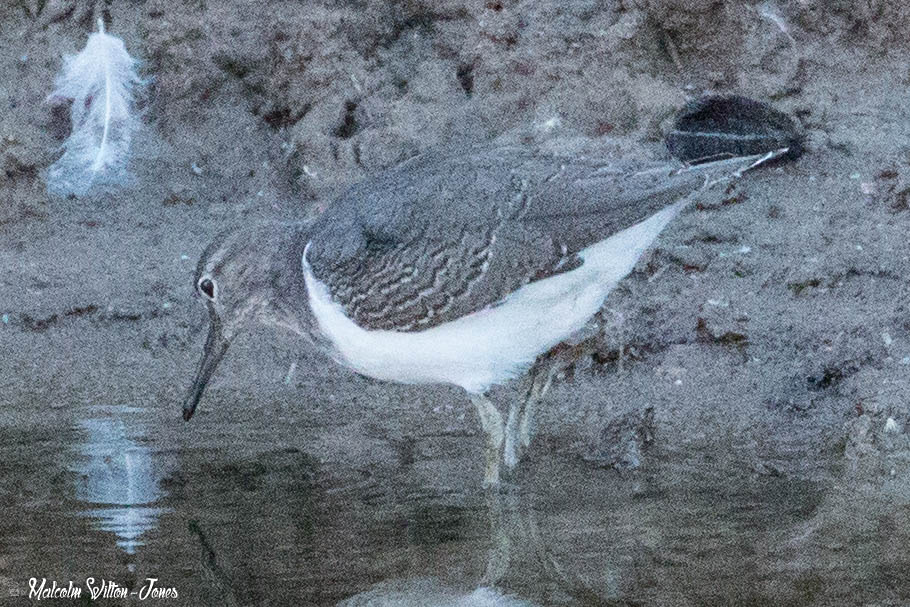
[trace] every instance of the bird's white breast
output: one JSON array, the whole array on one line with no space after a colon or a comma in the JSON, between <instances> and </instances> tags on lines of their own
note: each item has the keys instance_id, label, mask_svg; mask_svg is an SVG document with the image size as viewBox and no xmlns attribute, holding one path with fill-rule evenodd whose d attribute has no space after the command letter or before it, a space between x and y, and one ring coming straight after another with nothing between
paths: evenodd
<instances>
[{"instance_id":1,"label":"bird's white breast","mask_svg":"<svg viewBox=\"0 0 910 607\"><path fill-rule=\"evenodd\" d=\"M302 262L310 307L321 330L334 346L337 360L360 373L377 379L405 383L450 383L475 393L485 392L492 385L504 382L528 368L538 356L580 330L600 308L608 293L630 272L641 255L679 211L685 201L681 201L662 210L643 221L581 251L584 263L577 269L531 283L512 293L499 304L422 331L408 332L363 329L346 316L342 307L333 301L327 287L314 276L304 252Z\"/></svg>"}]
</instances>

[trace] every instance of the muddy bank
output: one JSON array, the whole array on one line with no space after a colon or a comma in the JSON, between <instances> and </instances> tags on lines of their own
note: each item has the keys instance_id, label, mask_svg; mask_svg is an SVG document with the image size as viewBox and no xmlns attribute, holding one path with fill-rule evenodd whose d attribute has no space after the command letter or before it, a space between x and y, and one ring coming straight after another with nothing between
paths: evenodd
<instances>
[{"instance_id":1,"label":"muddy bank","mask_svg":"<svg viewBox=\"0 0 910 607\"><path fill-rule=\"evenodd\" d=\"M910 593L906 585L910 447L906 434L910 331L907 321L910 130L906 28L910 12L899 2L687 3L393 3L364 5L220 2L18 2L0 7L3 89L0 117L0 430L2 434L0 578L21 591L31 576L77 579L93 573L140 580L148 573L179 587L188 604L330 604L369 590L426 588L413 580L433 578L441 596L468 594L481 583L504 533L515 549L495 582L496 591L541 604L901 604ZM757 172L687 210L605 304L601 331L560 378L540 412L538 436L515 481L504 532L480 489L482 440L469 403L456 389L383 385L356 376L309 351L293 337L263 329L236 342L192 425L180 421L179 403L202 347L204 311L190 295L194 263L214 233L241 221L308 216L349 183L426 149L495 140L575 153L662 157L661 137L675 110L703 91L735 92L766 100L796 116L808 134L808 151L797 163ZM42 177L67 129L44 102L65 52L76 52L99 15L142 61L150 81L132 188L75 200L48 198ZM112 436L146 459L154 518L105 527L86 512L108 508L82 489L97 455L104 470ZM493 392L502 407L527 387L520 382ZM121 545L141 522L140 545L130 554ZM102 447L86 447L100 427Z\"/></svg>"}]
</instances>

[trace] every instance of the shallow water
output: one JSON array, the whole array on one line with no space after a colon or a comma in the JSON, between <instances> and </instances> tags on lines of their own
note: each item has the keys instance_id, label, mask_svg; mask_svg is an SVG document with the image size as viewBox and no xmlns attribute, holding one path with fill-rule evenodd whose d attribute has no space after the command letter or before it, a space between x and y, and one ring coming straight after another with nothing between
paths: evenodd
<instances>
[{"instance_id":1,"label":"shallow water","mask_svg":"<svg viewBox=\"0 0 910 607\"><path fill-rule=\"evenodd\" d=\"M427 488L414 481L411 466L359 467L336 462L322 463L293 447L247 449L237 438L212 437L211 442L176 441L161 429L166 414L121 405L70 411L53 430L7 426L0 430L0 469L4 482L0 494L0 593L27 595L29 577L84 587L86 577L105 578L138 592L150 576L180 596L170 604L213 605L354 605L512 605L702 605L903 604L910 596L910 510L877 492L829 480L754 474L719 459L708 465L673 453L650 453L643 468L622 472L534 451L511 486L491 495L472 482L455 489ZM467 446L480 459L479 437L460 437ZM453 477L463 463L454 455L450 464Z\"/></svg>"}]
</instances>

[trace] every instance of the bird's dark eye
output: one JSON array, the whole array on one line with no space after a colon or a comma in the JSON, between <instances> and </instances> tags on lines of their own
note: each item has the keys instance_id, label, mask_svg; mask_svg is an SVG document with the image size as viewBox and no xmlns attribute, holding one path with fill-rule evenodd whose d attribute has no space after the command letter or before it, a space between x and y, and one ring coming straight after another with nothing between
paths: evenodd
<instances>
[{"instance_id":1,"label":"bird's dark eye","mask_svg":"<svg viewBox=\"0 0 910 607\"><path fill-rule=\"evenodd\" d=\"M214 281L209 278L201 278L198 284L199 291L203 293L207 298L214 300L215 298L215 285Z\"/></svg>"}]
</instances>

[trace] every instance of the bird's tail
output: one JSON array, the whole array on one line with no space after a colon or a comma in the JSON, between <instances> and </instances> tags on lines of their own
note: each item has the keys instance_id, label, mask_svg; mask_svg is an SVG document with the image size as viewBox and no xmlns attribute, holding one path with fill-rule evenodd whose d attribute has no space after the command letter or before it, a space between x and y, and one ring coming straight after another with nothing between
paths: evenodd
<instances>
[{"instance_id":1,"label":"bird's tail","mask_svg":"<svg viewBox=\"0 0 910 607\"><path fill-rule=\"evenodd\" d=\"M720 183L725 183L741 177L743 173L773 162L783 158L787 158L791 152L790 147L782 147L765 153L746 156L739 156L692 165L686 165L678 169L677 173L700 174L705 175L705 187L709 188Z\"/></svg>"}]
</instances>

